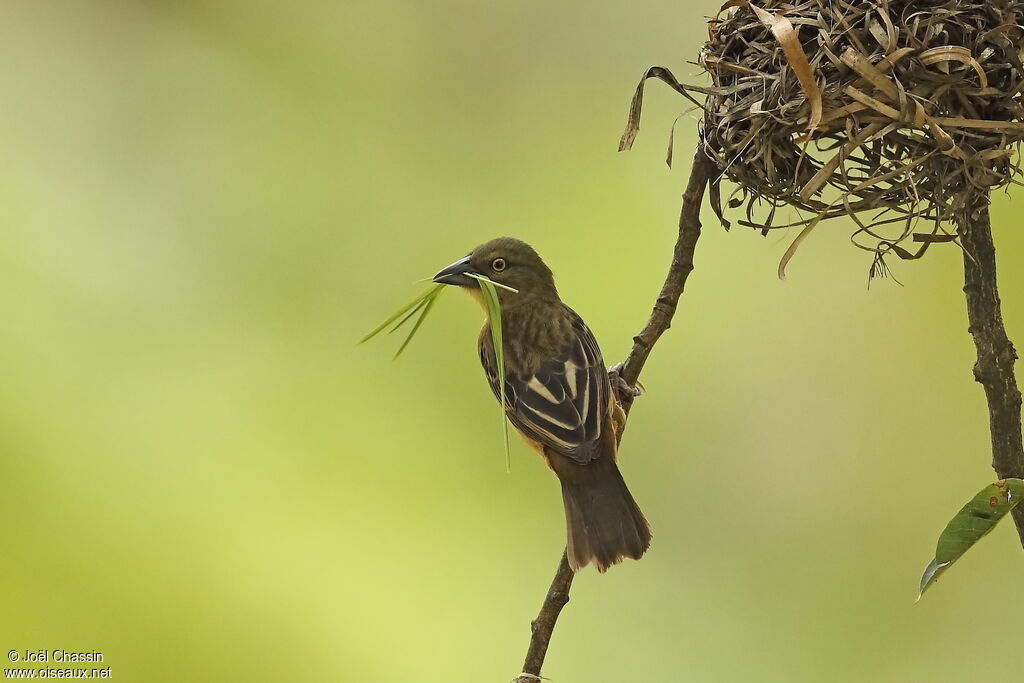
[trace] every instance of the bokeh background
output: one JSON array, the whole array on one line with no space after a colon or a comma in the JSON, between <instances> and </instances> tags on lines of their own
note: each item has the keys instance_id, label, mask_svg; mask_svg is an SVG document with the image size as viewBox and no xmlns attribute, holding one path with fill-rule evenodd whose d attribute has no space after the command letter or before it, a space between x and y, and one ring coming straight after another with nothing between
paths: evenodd
<instances>
[{"instance_id":1,"label":"bokeh background","mask_svg":"<svg viewBox=\"0 0 1024 683\"><path fill-rule=\"evenodd\" d=\"M518 2L371 0L280 2L32 2L6 2L0 29L0 132L4 161L0 169L0 514L4 530L0 568L0 649L96 649L121 681L505 681L518 672L533 618L556 565L564 534L558 484L518 441L506 474L497 414L473 350L481 313L462 295L446 295L401 361L390 361L397 339L356 346L359 337L420 287L416 282L488 238L508 233L534 243L556 271L562 295L594 328L609 362L620 361L646 316L666 269L694 135L693 113L678 121L676 169L664 165L668 130L686 103L652 83L635 151L615 152L633 88L646 66L660 63L699 83L693 60L718 2ZM898 279L866 284L870 256L849 245L850 224L826 223L806 242L781 282L774 269L794 233L723 232L710 215L677 322L650 359L624 444L622 469L656 530L654 547L642 562L579 575L544 671L555 681L957 681L1005 678L1021 645L1011 606L1022 599L1024 559L1010 525L1002 525L915 606L917 582L945 522L978 488L991 481L984 396L970 375L974 355L963 308L960 254L939 244L919 263L891 263ZM1012 337L1024 344L1024 244L1018 191L994 206L1006 322Z\"/></svg>"}]
</instances>

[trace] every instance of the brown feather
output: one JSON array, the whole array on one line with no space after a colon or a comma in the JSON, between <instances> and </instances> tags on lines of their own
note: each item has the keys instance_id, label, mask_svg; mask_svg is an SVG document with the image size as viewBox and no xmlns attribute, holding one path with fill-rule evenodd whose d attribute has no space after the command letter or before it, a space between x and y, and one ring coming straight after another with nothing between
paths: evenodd
<instances>
[{"instance_id":1,"label":"brown feather","mask_svg":"<svg viewBox=\"0 0 1024 683\"><path fill-rule=\"evenodd\" d=\"M583 465L545 449L544 455L561 482L567 530L567 556L572 570L576 571L592 562L601 573L625 558L640 559L649 547L652 537L649 524L628 489L617 466L615 438L610 419L604 442L604 454L587 465Z\"/></svg>"},{"instance_id":2,"label":"brown feather","mask_svg":"<svg viewBox=\"0 0 1024 683\"><path fill-rule=\"evenodd\" d=\"M650 527L629 491L616 464L617 439L616 408L606 369L597 341L582 319L559 299L551 271L529 245L510 238L499 238L478 247L468 257L468 267L518 291L497 290L501 308L505 379L506 415L526 442L539 451L561 482L567 529L567 556L574 572L592 562L600 572L628 557L639 559L651 544ZM485 325L478 340L479 356L494 395L500 397L496 359L489 326ZM481 294L475 282L467 287L479 302Z\"/></svg>"}]
</instances>

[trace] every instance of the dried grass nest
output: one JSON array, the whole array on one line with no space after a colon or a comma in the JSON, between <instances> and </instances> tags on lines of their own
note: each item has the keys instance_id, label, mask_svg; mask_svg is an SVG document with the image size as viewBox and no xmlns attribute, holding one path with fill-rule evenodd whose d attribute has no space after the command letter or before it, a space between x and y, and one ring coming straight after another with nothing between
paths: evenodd
<instances>
[{"instance_id":1,"label":"dried grass nest","mask_svg":"<svg viewBox=\"0 0 1024 683\"><path fill-rule=\"evenodd\" d=\"M877 0L873 1L813 0L796 2L729 0L709 23L709 37L698 62L711 75L712 87L681 86L667 70L655 66L644 76L661 78L703 108L702 140L722 173L738 186L727 207L746 209L740 224L762 230L798 226L803 228L780 264L780 275L799 244L822 219L848 214L857 223L853 244L874 253L872 275L884 274L887 254L916 259L933 243L957 239L946 225L960 213L984 205L990 191L1019 181L1021 143L1024 133L1024 0ZM629 147L638 127L643 81L638 90L622 147ZM777 224L776 210L786 204L808 212L797 223ZM710 189L711 202L725 224L717 181ZM919 243L913 252L900 245L907 240Z\"/></svg>"}]
</instances>

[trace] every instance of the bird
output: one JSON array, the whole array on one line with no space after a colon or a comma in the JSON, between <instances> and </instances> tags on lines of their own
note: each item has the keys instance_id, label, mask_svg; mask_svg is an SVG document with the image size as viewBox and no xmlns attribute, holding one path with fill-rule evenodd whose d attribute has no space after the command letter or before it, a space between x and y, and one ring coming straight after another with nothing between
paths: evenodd
<instances>
[{"instance_id":1,"label":"bird","mask_svg":"<svg viewBox=\"0 0 1024 683\"><path fill-rule=\"evenodd\" d=\"M560 481L566 524L566 557L574 573L591 563L602 573L625 558L640 559L649 548L652 536L648 522L625 484L617 463L618 439L625 417L612 394L610 381L597 340L579 315L560 300L551 270L531 246L515 238L503 237L486 242L436 274L432 282L463 288L483 306L483 296L477 275L518 291L496 288L499 297L505 374L505 415L528 445L537 450ZM478 339L479 356L494 397L502 401L497 361L489 326L486 321Z\"/></svg>"}]
</instances>

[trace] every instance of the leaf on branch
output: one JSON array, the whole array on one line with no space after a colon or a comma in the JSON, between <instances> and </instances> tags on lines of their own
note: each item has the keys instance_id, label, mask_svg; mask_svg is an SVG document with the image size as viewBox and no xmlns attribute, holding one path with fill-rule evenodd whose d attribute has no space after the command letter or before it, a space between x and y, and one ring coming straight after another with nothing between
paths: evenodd
<instances>
[{"instance_id":1,"label":"leaf on branch","mask_svg":"<svg viewBox=\"0 0 1024 683\"><path fill-rule=\"evenodd\" d=\"M925 591L937 580L939 576L983 537L1024 498L1024 480L1012 478L998 481L984 488L969 502L963 507L944 529L937 543L935 557L924 571L920 585L919 600Z\"/></svg>"}]
</instances>

